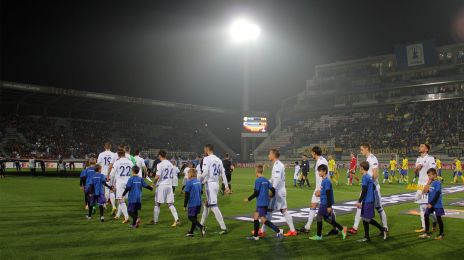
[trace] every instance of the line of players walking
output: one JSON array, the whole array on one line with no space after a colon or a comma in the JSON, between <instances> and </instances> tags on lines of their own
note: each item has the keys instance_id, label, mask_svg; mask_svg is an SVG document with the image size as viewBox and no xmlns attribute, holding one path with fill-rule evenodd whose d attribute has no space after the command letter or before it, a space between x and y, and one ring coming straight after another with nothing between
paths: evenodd
<instances>
[{"instance_id":1,"label":"line of players walking","mask_svg":"<svg viewBox=\"0 0 464 260\"><path fill-rule=\"evenodd\" d=\"M409 172L409 161L407 157L402 157L401 166L394 156L392 156L388 164L383 164L382 184L388 183L389 184L393 183L404 184L410 183L408 174ZM310 164L307 156L303 154L301 163L297 161L294 164L294 187L305 187L303 186L311 187L308 177L308 173L310 169ZM329 176L332 182L338 185L340 176L338 168L345 168L345 165L337 164L332 156L328 155L328 160ZM360 183L360 178L356 175L357 163L357 159L354 153L351 153L351 160L348 167L347 174L347 180L346 185L352 186L354 180ZM464 178L462 168L462 163L459 158L455 158L452 165L452 171L453 175L450 183L457 184L460 179L464 184ZM436 163L436 168L439 180L443 183L445 179L442 174L442 163L440 159L434 156ZM414 177L411 183L415 183L419 177L417 171L414 171Z\"/></svg>"},{"instance_id":2,"label":"line of players walking","mask_svg":"<svg viewBox=\"0 0 464 260\"><path fill-rule=\"evenodd\" d=\"M382 205L379 180L379 164L377 158L373 155L369 144L360 144L360 152L367 160L360 163L361 179L361 192L356 205L357 209L353 226L348 230L346 226L341 226L336 220L335 212L332 207L335 202L332 182L330 178L330 163L322 155L322 149L316 146L311 149L311 155L315 162L315 188L311 198L307 224L298 230L295 229L292 216L287 209L287 197L285 181L285 165L279 160L280 152L276 149L271 149L268 156L272 164L271 178L266 180L262 164L255 167L256 177L253 193L243 201L248 202L256 198L256 209L253 215L254 220L252 236L246 238L255 241L266 236L266 225L275 232L278 239L295 236L299 233L309 234L315 217L317 223L316 234L310 237L311 240L322 240L322 227L323 219L333 227L327 235L341 235L344 240L348 233L357 234L359 223L363 220L364 236L359 242L370 242L369 224L379 229L379 236L386 240L389 232L386 213ZM147 168L137 150L132 157L129 147L119 146L116 154L112 153L110 144L105 144L105 150L98 157L89 159L90 166L81 173L81 186L85 194L85 200L88 211L87 219L91 219L94 206L98 205L100 212L100 221L104 221L103 211L107 201L109 199L117 219L124 215L123 223L128 223L130 215L132 219L131 228L137 228L141 224L138 212L141 208L142 188L155 189L155 203L152 224L158 224L161 204L166 204L174 219L172 227L180 225L178 213L174 205L173 182L179 171L167 158L166 151L160 150L158 156L160 161L156 166L156 174L154 180L142 177ZM229 233L218 205L219 182L221 178L225 193L230 193L229 185L222 160L215 155L213 146L208 144L203 147L205 156L197 168L189 167L184 171L187 175L183 189L185 193L184 206L192 226L185 236L192 236L198 227L203 237L206 233L205 221L212 210L220 227L220 235ZM431 146L422 143L419 147L420 156L416 162L415 171L418 177L418 183L422 188L416 193L416 201L419 205L422 227L415 232L421 233L422 238L430 238L429 215L433 218L434 227L438 224L440 232L436 239L443 239L443 222L441 217L444 213L442 202L441 185L438 175L434 158L428 155ZM280 212L286 220L289 230L285 233L271 222L273 212ZM376 210L380 216L382 225L374 219ZM203 186L206 194L205 204L201 201ZM201 212L201 221L196 219ZM356 169L350 166L349 172ZM148 185L144 179L153 184ZM347 180L354 179L354 175ZM308 170L305 177L306 183Z\"/></svg>"}]
</instances>

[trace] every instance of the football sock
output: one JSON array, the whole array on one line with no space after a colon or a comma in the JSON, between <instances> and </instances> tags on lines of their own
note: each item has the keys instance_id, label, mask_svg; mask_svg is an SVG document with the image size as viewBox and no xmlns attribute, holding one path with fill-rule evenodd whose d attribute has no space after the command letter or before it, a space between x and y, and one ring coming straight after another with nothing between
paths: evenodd
<instances>
[{"instance_id":1,"label":"football sock","mask_svg":"<svg viewBox=\"0 0 464 260\"><path fill-rule=\"evenodd\" d=\"M159 216L160 212L160 207L157 205L155 205L154 208L154 222L157 223L158 221Z\"/></svg>"},{"instance_id":2,"label":"football sock","mask_svg":"<svg viewBox=\"0 0 464 260\"><path fill-rule=\"evenodd\" d=\"M88 215L90 218L93 210L93 206L92 208L91 203L88 203Z\"/></svg>"},{"instance_id":3,"label":"football sock","mask_svg":"<svg viewBox=\"0 0 464 260\"><path fill-rule=\"evenodd\" d=\"M138 212L136 211L134 212L129 212L129 213L133 220L132 221L132 225L135 225L138 217Z\"/></svg>"},{"instance_id":4,"label":"football sock","mask_svg":"<svg viewBox=\"0 0 464 260\"><path fill-rule=\"evenodd\" d=\"M103 205L99 205L100 217L103 217L104 213L104 209Z\"/></svg>"},{"instance_id":5,"label":"football sock","mask_svg":"<svg viewBox=\"0 0 464 260\"><path fill-rule=\"evenodd\" d=\"M317 236L321 237L322 235L322 221L317 221Z\"/></svg>"},{"instance_id":6,"label":"football sock","mask_svg":"<svg viewBox=\"0 0 464 260\"><path fill-rule=\"evenodd\" d=\"M126 220L130 218L129 217L127 210L127 207L125 202L121 202L119 205L119 206L121 209L121 211L124 216L124 217Z\"/></svg>"},{"instance_id":7,"label":"football sock","mask_svg":"<svg viewBox=\"0 0 464 260\"><path fill-rule=\"evenodd\" d=\"M383 226L384 227L387 229L388 229L387 218L386 214L383 208L384 207L379 207L381 208L377 208L378 213L380 214Z\"/></svg>"},{"instance_id":8,"label":"football sock","mask_svg":"<svg viewBox=\"0 0 464 260\"><path fill-rule=\"evenodd\" d=\"M196 220L192 219L191 218L193 217L189 217L190 220L192 224L191 223L191 227L189 233L193 234L196 226Z\"/></svg>"},{"instance_id":9,"label":"football sock","mask_svg":"<svg viewBox=\"0 0 464 260\"><path fill-rule=\"evenodd\" d=\"M217 206L215 206L211 208L211 212L212 210L214 214L216 218L216 219L220 226L222 230L226 230L227 229L223 219L223 217L221 212Z\"/></svg>"},{"instance_id":10,"label":"football sock","mask_svg":"<svg viewBox=\"0 0 464 260\"><path fill-rule=\"evenodd\" d=\"M175 205L170 205L169 208L173 216L175 221L178 221L179 217L178 219L178 215L175 207L173 206Z\"/></svg>"},{"instance_id":11,"label":"football sock","mask_svg":"<svg viewBox=\"0 0 464 260\"><path fill-rule=\"evenodd\" d=\"M353 225L353 229L356 229L357 231L360 222L361 220L361 209L359 208L357 208L355 216L354 224Z\"/></svg>"},{"instance_id":12,"label":"football sock","mask_svg":"<svg viewBox=\"0 0 464 260\"><path fill-rule=\"evenodd\" d=\"M376 227L381 231L385 230L384 229L375 219L370 219L369 222L370 224Z\"/></svg>"},{"instance_id":13,"label":"football sock","mask_svg":"<svg viewBox=\"0 0 464 260\"><path fill-rule=\"evenodd\" d=\"M426 233L429 233L429 214L424 214L425 230Z\"/></svg>"},{"instance_id":14,"label":"football sock","mask_svg":"<svg viewBox=\"0 0 464 260\"><path fill-rule=\"evenodd\" d=\"M290 231L295 231L294 225L293 223L293 219L289 212L287 210L284 214L284 216L288 225L290 229Z\"/></svg>"},{"instance_id":15,"label":"football sock","mask_svg":"<svg viewBox=\"0 0 464 260\"><path fill-rule=\"evenodd\" d=\"M201 219L200 224L203 225L204 225L205 222L207 217L208 217L210 209L209 207L203 206L202 216Z\"/></svg>"},{"instance_id":16,"label":"football sock","mask_svg":"<svg viewBox=\"0 0 464 260\"><path fill-rule=\"evenodd\" d=\"M365 234L364 236L365 238L369 238L369 222L368 222L364 220L363 219L364 234Z\"/></svg>"},{"instance_id":17,"label":"football sock","mask_svg":"<svg viewBox=\"0 0 464 260\"><path fill-rule=\"evenodd\" d=\"M306 222L305 228L306 230L310 230L311 228L312 223L316 214L316 208L311 208L309 214L307 224Z\"/></svg>"},{"instance_id":18,"label":"football sock","mask_svg":"<svg viewBox=\"0 0 464 260\"><path fill-rule=\"evenodd\" d=\"M272 220L272 212L268 211L266 215L266 219L270 220L271 218ZM264 233L266 228L265 225L265 223L262 223L261 231Z\"/></svg>"},{"instance_id":19,"label":"football sock","mask_svg":"<svg viewBox=\"0 0 464 260\"><path fill-rule=\"evenodd\" d=\"M258 236L259 226L259 220L254 220L254 235L252 235L256 237Z\"/></svg>"},{"instance_id":20,"label":"football sock","mask_svg":"<svg viewBox=\"0 0 464 260\"><path fill-rule=\"evenodd\" d=\"M440 233L438 234L443 235L444 233L444 225L442 219L442 217L440 216L435 217L437 218L437 220L439 227L439 231Z\"/></svg>"},{"instance_id":21,"label":"football sock","mask_svg":"<svg viewBox=\"0 0 464 260\"><path fill-rule=\"evenodd\" d=\"M266 225L270 228L275 232L278 233L280 232L279 228L274 225L271 221L267 220L266 221L264 224Z\"/></svg>"},{"instance_id":22,"label":"football sock","mask_svg":"<svg viewBox=\"0 0 464 260\"><path fill-rule=\"evenodd\" d=\"M426 209L427 206L424 204L420 204L422 205L419 205L420 212L421 224L423 229L426 229L426 225L425 221L424 216Z\"/></svg>"},{"instance_id":23,"label":"football sock","mask_svg":"<svg viewBox=\"0 0 464 260\"><path fill-rule=\"evenodd\" d=\"M116 218L119 218L122 212L122 210L120 206L118 206L117 211Z\"/></svg>"},{"instance_id":24,"label":"football sock","mask_svg":"<svg viewBox=\"0 0 464 260\"><path fill-rule=\"evenodd\" d=\"M189 219L192 223L191 228L189 233L194 233L195 227L197 227L201 229L202 228L204 227L197 221L197 217L195 216L190 216L188 217Z\"/></svg>"},{"instance_id":25,"label":"football sock","mask_svg":"<svg viewBox=\"0 0 464 260\"><path fill-rule=\"evenodd\" d=\"M332 211L330 216L326 221L334 227L334 229L340 230L344 229L343 228L340 224L336 222L336 217L334 211Z\"/></svg>"},{"instance_id":26,"label":"football sock","mask_svg":"<svg viewBox=\"0 0 464 260\"><path fill-rule=\"evenodd\" d=\"M113 208L117 207L116 206L115 201L115 194L112 192L111 191L109 196L112 207Z\"/></svg>"}]
</instances>

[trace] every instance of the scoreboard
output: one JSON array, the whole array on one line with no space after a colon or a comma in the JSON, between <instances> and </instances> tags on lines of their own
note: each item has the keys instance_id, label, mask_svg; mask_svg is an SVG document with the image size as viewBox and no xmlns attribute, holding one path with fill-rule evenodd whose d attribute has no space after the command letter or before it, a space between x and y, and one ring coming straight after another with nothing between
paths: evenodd
<instances>
[{"instance_id":1,"label":"scoreboard","mask_svg":"<svg viewBox=\"0 0 464 260\"><path fill-rule=\"evenodd\" d=\"M244 117L243 115L242 128L242 137L267 137L268 133L268 120L267 116L255 115L245 115Z\"/></svg>"}]
</instances>

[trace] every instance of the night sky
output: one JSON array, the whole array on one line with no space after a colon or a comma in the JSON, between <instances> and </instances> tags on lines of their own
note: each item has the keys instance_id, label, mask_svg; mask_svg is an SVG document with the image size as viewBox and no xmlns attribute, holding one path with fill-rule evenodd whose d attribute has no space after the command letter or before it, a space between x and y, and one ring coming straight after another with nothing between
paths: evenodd
<instances>
[{"instance_id":1,"label":"night sky","mask_svg":"<svg viewBox=\"0 0 464 260\"><path fill-rule=\"evenodd\" d=\"M298 93L304 89L306 80L313 76L314 65L393 52L395 44L434 38L438 46L459 41L452 26L464 4L463 0L429 1L422 0L382 1L294 1L290 0L234 1L119 1L54 1L2 1L1 16L1 79L20 82L181 102L241 109L241 65L243 49L230 43L226 36L227 26L235 17L243 15L251 18L261 26L262 32L259 42L250 48L251 66L250 78L252 109L260 111L275 111L282 99Z\"/></svg>"}]
</instances>

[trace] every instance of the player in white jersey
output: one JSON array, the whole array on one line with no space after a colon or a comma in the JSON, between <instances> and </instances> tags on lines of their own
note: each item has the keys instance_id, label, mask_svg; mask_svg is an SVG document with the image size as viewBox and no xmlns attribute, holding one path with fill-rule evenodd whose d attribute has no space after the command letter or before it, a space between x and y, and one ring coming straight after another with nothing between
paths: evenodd
<instances>
[{"instance_id":1,"label":"player in white jersey","mask_svg":"<svg viewBox=\"0 0 464 260\"><path fill-rule=\"evenodd\" d=\"M283 215L289 227L289 231L283 235L286 237L291 236L297 236L297 232L294 227L293 219L287 209L286 193L285 178L285 165L279 160L280 154L279 149L271 149L268 155L268 159L273 162L272 173L271 177L269 180L275 190L275 196L270 200L268 212L266 218L270 220L272 219L271 213L276 210L280 211ZM265 226L263 222L260 232L258 234L261 236L265 236ZM283 230L280 231L283 232Z\"/></svg>"},{"instance_id":2,"label":"player in white jersey","mask_svg":"<svg viewBox=\"0 0 464 260\"><path fill-rule=\"evenodd\" d=\"M300 166L298 161L295 162L294 171L294 187L297 187L297 183L300 175Z\"/></svg>"},{"instance_id":3,"label":"player in white jersey","mask_svg":"<svg viewBox=\"0 0 464 260\"><path fill-rule=\"evenodd\" d=\"M171 162L173 165L173 181L172 185L173 193L175 193L175 190L178 185L178 179L180 171L178 167L176 165L176 160L172 159Z\"/></svg>"},{"instance_id":4,"label":"player in white jersey","mask_svg":"<svg viewBox=\"0 0 464 260\"><path fill-rule=\"evenodd\" d=\"M164 150L160 150L158 156L161 162L157 164L157 170L156 175L154 180L157 186L155 194L154 219L150 222L157 225L159 217L160 211L160 204L167 204L174 218L174 223L170 226L175 227L180 224L177 211L174 205L174 196L172 188L173 181L174 169L172 163L167 160L167 152Z\"/></svg>"},{"instance_id":5,"label":"player in white jersey","mask_svg":"<svg viewBox=\"0 0 464 260\"><path fill-rule=\"evenodd\" d=\"M116 198L119 202L117 215L116 215L115 219L118 219L122 213L125 218L123 223L129 223L129 217L125 201L125 197L123 197L123 193L126 187L127 182L131 176L132 169L133 165L132 161L131 161L125 157L125 151L122 149L118 149L118 158L113 165L112 170L110 174L114 180L116 189Z\"/></svg>"},{"instance_id":6,"label":"player in white jersey","mask_svg":"<svg viewBox=\"0 0 464 260\"><path fill-rule=\"evenodd\" d=\"M428 170L432 168L436 169L436 165L434 157L429 155L430 146L427 144L421 144L418 149L420 156L417 158L415 168L415 174L419 176L418 181L418 185L424 188L424 190L428 188L426 187L429 183L429 179L427 173ZM416 191L415 203L419 204L421 224L422 225L420 229L415 230L415 232L420 233L425 232L425 222L424 215L427 208L428 200L428 192L425 192L421 189ZM435 214L431 214L433 221L433 227L436 227L437 222Z\"/></svg>"},{"instance_id":7,"label":"player in white jersey","mask_svg":"<svg viewBox=\"0 0 464 260\"><path fill-rule=\"evenodd\" d=\"M140 151L137 149L135 149L134 153L135 165L139 167L140 171L139 169L138 175L139 177L144 178L144 176L146 176L147 171L147 167L146 167L144 159L140 156Z\"/></svg>"},{"instance_id":8,"label":"player in white jersey","mask_svg":"<svg viewBox=\"0 0 464 260\"><path fill-rule=\"evenodd\" d=\"M370 150L371 149L370 144L364 143L360 145L360 152L367 158L366 160L369 164L369 168L368 173L372 178L375 185L375 200L374 205L381 218L383 226L388 233L387 217L382 205L382 200L380 190L380 185L378 181L379 176L378 171L379 164L377 158L372 154ZM358 227L361 219L361 209L358 207L355 216L354 224L352 228L348 231L352 234L357 234ZM384 232L380 232L379 236L384 236Z\"/></svg>"},{"instance_id":9,"label":"player in white jersey","mask_svg":"<svg viewBox=\"0 0 464 260\"><path fill-rule=\"evenodd\" d=\"M228 231L224 222L222 214L218 207L219 179L221 176L224 186L225 184L225 192L229 193L228 183L227 178L225 174L225 170L221 159L214 155L214 147L210 144L205 144L204 149L205 156L203 159L200 167L202 171L201 178L201 182L205 184L205 188L207 199L206 203L203 206L203 210L201 219L200 224L203 226L211 210L220 226L221 230L218 234L227 234Z\"/></svg>"},{"instance_id":10,"label":"player in white jersey","mask_svg":"<svg viewBox=\"0 0 464 260\"><path fill-rule=\"evenodd\" d=\"M184 168L183 173L184 174L183 181L182 191L183 193L186 184L189 178L188 175L189 170L194 167L192 162L188 162L187 166Z\"/></svg>"},{"instance_id":11,"label":"player in white jersey","mask_svg":"<svg viewBox=\"0 0 464 260\"><path fill-rule=\"evenodd\" d=\"M317 193L321 191L320 190L322 179L319 175L317 170L320 165L326 165L328 168L328 162L322 155L322 149L318 146L314 146L311 150L311 154L313 159L316 161L314 170L315 172L315 189L313 192L311 200L310 212L309 213L307 222L303 228L299 229L299 231L305 233L309 233L310 231L311 226L315 216L316 216L318 204L320 203L320 196L317 196Z\"/></svg>"},{"instance_id":12,"label":"player in white jersey","mask_svg":"<svg viewBox=\"0 0 464 260\"><path fill-rule=\"evenodd\" d=\"M198 176L197 178L201 180L203 164L203 159L204 158L200 157L198 163L195 167L195 168L197 171L197 176Z\"/></svg>"},{"instance_id":13,"label":"player in white jersey","mask_svg":"<svg viewBox=\"0 0 464 260\"><path fill-rule=\"evenodd\" d=\"M102 166L102 174L104 174L107 178L107 180L110 180L109 173L109 167L114 157L117 157L117 155L111 151L111 144L107 142L104 146L105 151L100 153L98 156L97 163ZM116 210L115 197L115 193L106 187L105 188L105 197L107 201L109 199L112 206L112 215L116 213L117 209ZM113 186L113 183L109 182L109 186Z\"/></svg>"}]
</instances>

